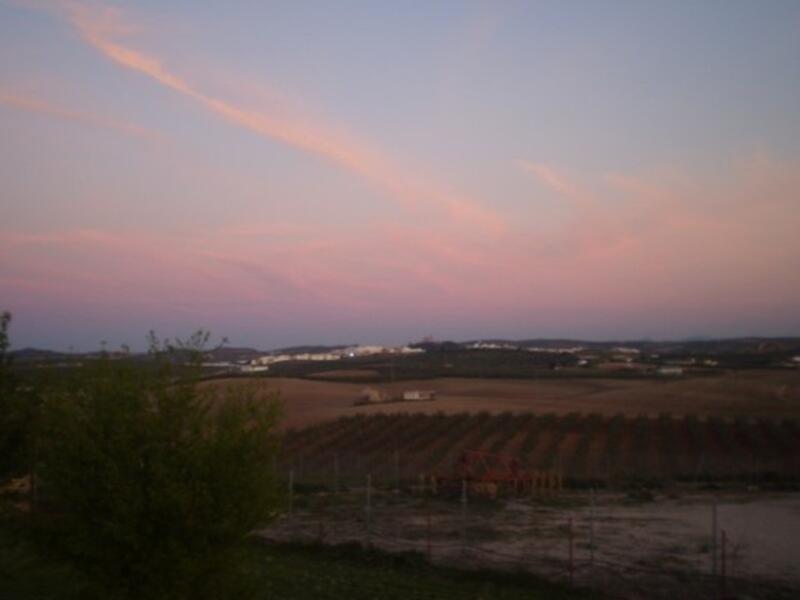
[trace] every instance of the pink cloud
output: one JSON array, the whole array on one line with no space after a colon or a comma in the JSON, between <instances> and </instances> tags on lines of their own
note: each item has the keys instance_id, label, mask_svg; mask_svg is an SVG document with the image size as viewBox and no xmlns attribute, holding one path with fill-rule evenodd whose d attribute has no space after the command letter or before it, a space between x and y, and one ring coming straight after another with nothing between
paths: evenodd
<instances>
[{"instance_id":1,"label":"pink cloud","mask_svg":"<svg viewBox=\"0 0 800 600\"><path fill-rule=\"evenodd\" d=\"M428 318L452 319L478 315L508 319L541 318L566 319L617 313L664 315L673 319L711 309L730 315L759 306L763 311L800 296L800 213L796 210L800 183L794 162L748 162L731 171L722 183L668 179L632 174L606 176L591 199L597 210L587 211L573 206L574 216L564 227L536 236L509 232L500 244L454 226L378 224L357 231L284 222L243 223L174 237L150 232L115 232L76 230L48 233L0 232L0 284L14 290L13 297L41 303L43 297L143 307L191 306L198 315L231 311L258 319L297 318L327 310L356 319L362 313L410 319L421 309ZM569 177L561 169L563 189L587 189Z\"/></svg>"},{"instance_id":2,"label":"pink cloud","mask_svg":"<svg viewBox=\"0 0 800 600\"><path fill-rule=\"evenodd\" d=\"M203 92L165 67L160 59L124 45L118 38L127 36L136 29L118 8L67 0L60 0L58 6L82 39L118 65L144 74L164 86L193 99L234 125L326 159L348 171L357 174L386 192L397 201L409 208L418 208L420 204L444 212L457 222L477 227L494 234L503 233L506 221L495 212L460 194L456 195L446 192L441 185L423 180L400 169L374 149L350 136L337 132L333 128L297 118L277 117L258 110L251 110Z\"/></svg>"},{"instance_id":3,"label":"pink cloud","mask_svg":"<svg viewBox=\"0 0 800 600\"><path fill-rule=\"evenodd\" d=\"M582 199L583 193L568 177L561 169L547 164L523 160L518 160L517 165L522 169L533 174L544 185L548 188L557 193L572 199Z\"/></svg>"},{"instance_id":4,"label":"pink cloud","mask_svg":"<svg viewBox=\"0 0 800 600\"><path fill-rule=\"evenodd\" d=\"M554 256L563 267L572 262L574 277L585 280L583 287L568 281L570 288L581 287L595 299L619 297L619 303L629 304L637 298L651 306L671 304L678 313L694 303L737 303L754 294L768 303L800 293L800 238L791 231L800 230L800 172L795 161L776 161L758 157L734 166L722 179L689 178L678 173L641 175L615 173L604 176L594 192L565 175L565 169L529 164L531 172L550 189L570 199L571 217L559 231L549 233L549 243L563 251ZM616 287L602 292L603 285L613 281ZM600 274L601 280L588 283Z\"/></svg>"},{"instance_id":5,"label":"pink cloud","mask_svg":"<svg viewBox=\"0 0 800 600\"><path fill-rule=\"evenodd\" d=\"M131 136L152 140L160 140L164 137L160 132L128 122L100 115L63 108L30 96L12 92L0 88L0 104L14 109L47 116L106 129L118 131Z\"/></svg>"}]
</instances>

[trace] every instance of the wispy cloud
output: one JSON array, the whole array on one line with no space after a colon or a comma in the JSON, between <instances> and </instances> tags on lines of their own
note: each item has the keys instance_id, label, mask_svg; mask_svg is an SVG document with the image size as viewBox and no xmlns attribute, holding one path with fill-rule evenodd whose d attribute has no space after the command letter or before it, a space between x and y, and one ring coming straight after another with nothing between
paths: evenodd
<instances>
[{"instance_id":1,"label":"wispy cloud","mask_svg":"<svg viewBox=\"0 0 800 600\"><path fill-rule=\"evenodd\" d=\"M586 213L576 208L574 222L543 237L507 235L502 244L437 224L378 224L356 235L340 228L279 222L229 224L176 236L168 233L80 229L49 232L0 231L0 284L20 306L72 298L78 304L137 306L154 299L168 307L192 302L199 311L226 313L233 307L255 321L275 317L300 320L325 311L354 318L367 314L386 319L397 313L411 319L423 306L427 317L450 318L455 311L508 318L544 313L561 319L580 314L595 318L618 311L669 314L721 311L733 316L744 310L783 310L800 292L800 212L796 210L800 191L800 171L796 163L761 159L746 161L716 184L699 179L680 182L651 175L617 174L601 177L592 200L604 209L599 213ZM578 179L560 167L559 189L586 189Z\"/></svg>"},{"instance_id":2,"label":"wispy cloud","mask_svg":"<svg viewBox=\"0 0 800 600\"><path fill-rule=\"evenodd\" d=\"M571 200L573 203L581 205L593 204L588 193L572 180L564 170L551 164L541 163L525 160L517 160L516 163L521 169L534 175L540 183L552 191Z\"/></svg>"},{"instance_id":3,"label":"wispy cloud","mask_svg":"<svg viewBox=\"0 0 800 600\"><path fill-rule=\"evenodd\" d=\"M152 140L160 140L164 138L163 134L155 130L122 120L78 110L73 110L44 101L38 98L0 88L0 105L23 111L47 116L100 128L114 130L130 136Z\"/></svg>"},{"instance_id":4,"label":"wispy cloud","mask_svg":"<svg viewBox=\"0 0 800 600\"><path fill-rule=\"evenodd\" d=\"M516 165L526 172L533 174L540 184L554 193L566 202L569 217L565 226L550 237L548 244L553 254L573 254L578 253L590 257L612 256L631 249L635 238L632 231L626 226L630 216L625 207L620 206L606 198L601 198L568 173L566 169L550 164L521 160L517 160Z\"/></svg>"},{"instance_id":5,"label":"wispy cloud","mask_svg":"<svg viewBox=\"0 0 800 600\"><path fill-rule=\"evenodd\" d=\"M264 137L321 157L369 181L406 207L415 208L425 207L446 212L454 221L478 227L487 232L498 233L505 229L505 220L496 212L461 194L452 193L438 183L428 181L402 169L364 142L340 133L340 128L332 128L294 117L276 116L263 111L246 108L242 105L205 93L166 67L159 58L131 47L122 40L136 29L120 9L95 3L90 4L71 0L59 0L57 12L65 17L85 42L122 67L144 74L165 87L191 98L230 123Z\"/></svg>"}]
</instances>

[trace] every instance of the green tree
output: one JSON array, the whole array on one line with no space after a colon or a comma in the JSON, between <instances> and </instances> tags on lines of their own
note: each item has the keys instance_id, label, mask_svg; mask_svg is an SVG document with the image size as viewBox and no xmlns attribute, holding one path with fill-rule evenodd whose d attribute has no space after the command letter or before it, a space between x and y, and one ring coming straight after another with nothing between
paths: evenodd
<instances>
[{"instance_id":1,"label":"green tree","mask_svg":"<svg viewBox=\"0 0 800 600\"><path fill-rule=\"evenodd\" d=\"M280 500L271 466L280 440L275 428L280 414L277 399L260 397L256 388L200 386L196 370L185 368L186 358L198 360L209 335L200 332L184 343L160 343L152 336L152 360L145 363L105 356L92 365L80 369L59 388L44 393L37 461L40 500L32 520L41 541L53 555L66 560L102 589L102 597L139 598L239 598L247 594L247 535L276 516Z\"/></svg>"},{"instance_id":2,"label":"green tree","mask_svg":"<svg viewBox=\"0 0 800 600\"><path fill-rule=\"evenodd\" d=\"M13 388L8 366L8 350L9 346L8 331L11 315L7 312L2 312L0 316L0 486L13 469L13 458L16 453L15 449L18 444L16 437L16 426L12 408L13 400Z\"/></svg>"},{"instance_id":3,"label":"green tree","mask_svg":"<svg viewBox=\"0 0 800 600\"><path fill-rule=\"evenodd\" d=\"M70 600L84 597L91 584L63 562L49 560L40 554L31 540L22 508L30 505L30 491L26 495L24 482L31 480L32 457L39 404L36 388L27 382L23 383L13 370L8 350L10 346L8 332L11 321L11 313L3 312L0 316L0 599L49 599Z\"/></svg>"},{"instance_id":4,"label":"green tree","mask_svg":"<svg viewBox=\"0 0 800 600\"><path fill-rule=\"evenodd\" d=\"M0 368L6 367L7 353L9 346L8 327L11 320L11 314L5 310L3 313L0 313Z\"/></svg>"},{"instance_id":5,"label":"green tree","mask_svg":"<svg viewBox=\"0 0 800 600\"><path fill-rule=\"evenodd\" d=\"M8 332L12 314L3 311L0 315L0 488L10 477L17 477L27 472L29 464L27 460L33 422L35 403L31 397L30 390L21 389L11 369L11 360L8 350L10 345Z\"/></svg>"}]
</instances>

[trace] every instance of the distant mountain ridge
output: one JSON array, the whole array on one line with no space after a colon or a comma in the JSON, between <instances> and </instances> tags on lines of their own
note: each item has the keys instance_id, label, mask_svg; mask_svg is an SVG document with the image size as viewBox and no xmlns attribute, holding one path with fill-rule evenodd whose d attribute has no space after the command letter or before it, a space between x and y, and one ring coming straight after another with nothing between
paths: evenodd
<instances>
[{"instance_id":1,"label":"distant mountain ridge","mask_svg":"<svg viewBox=\"0 0 800 600\"><path fill-rule=\"evenodd\" d=\"M733 338L695 338L680 340L614 340L592 341L568 338L532 338L515 340L500 338L483 338L458 342L450 341L425 341L411 345L421 347L447 349L465 348L476 343L508 345L524 348L539 348L553 350L581 347L589 351L609 351L620 347L636 349L643 352L669 354L687 353L706 354L779 353L800 354L800 337L771 337L749 336ZM356 345L352 344L322 345L308 344L265 350L248 347L230 347L226 346L210 349L205 356L206 360L224 362L246 361L268 354L324 353ZM76 359L97 356L98 351L80 353L55 351L41 348L27 347L11 351L10 355L19 361L48 361ZM143 357L147 353L133 353L137 357Z\"/></svg>"},{"instance_id":2,"label":"distant mountain ridge","mask_svg":"<svg viewBox=\"0 0 800 600\"><path fill-rule=\"evenodd\" d=\"M27 347L17 350L13 350L8 353L16 360L55 360L64 359L74 355L62 352L36 348Z\"/></svg>"},{"instance_id":3,"label":"distant mountain ridge","mask_svg":"<svg viewBox=\"0 0 800 600\"><path fill-rule=\"evenodd\" d=\"M475 340L492 343L505 343L515 345L523 348L538 347L552 349L580 346L590 350L611 350L617 347L633 348L643 351L654 353L707 353L712 354L729 353L800 352L800 337L766 337L751 336L732 338L695 338L680 340L614 340L590 341L575 339L555 339L493 340Z\"/></svg>"},{"instance_id":4,"label":"distant mountain ridge","mask_svg":"<svg viewBox=\"0 0 800 600\"><path fill-rule=\"evenodd\" d=\"M315 353L325 353L354 346L357 344L341 344L339 345L300 345L281 348L269 351L272 354L292 354Z\"/></svg>"}]
</instances>

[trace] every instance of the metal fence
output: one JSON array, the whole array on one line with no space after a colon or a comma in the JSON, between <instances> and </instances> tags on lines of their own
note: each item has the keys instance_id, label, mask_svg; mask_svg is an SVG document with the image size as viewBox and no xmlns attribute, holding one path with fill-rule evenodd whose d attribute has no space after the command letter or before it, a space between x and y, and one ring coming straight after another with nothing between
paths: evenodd
<instances>
[{"instance_id":1,"label":"metal fence","mask_svg":"<svg viewBox=\"0 0 800 600\"><path fill-rule=\"evenodd\" d=\"M653 499L637 497L618 492L568 491L489 499L477 495L466 480L459 489L432 495L430 487L400 477L400 470L376 480L368 473L358 485L355 477L346 475L338 461L327 475L332 485L321 488L316 478L308 482L292 468L286 478L286 511L262 536L277 541L301 541L331 544L356 543L393 552L417 551L436 563L459 566L528 571L548 578L604 590L625 598L713 598L717 597L800 598L800 576L794 567L800 547L789 532L800 525L800 497L795 495L743 494L684 494Z\"/></svg>"}]
</instances>

